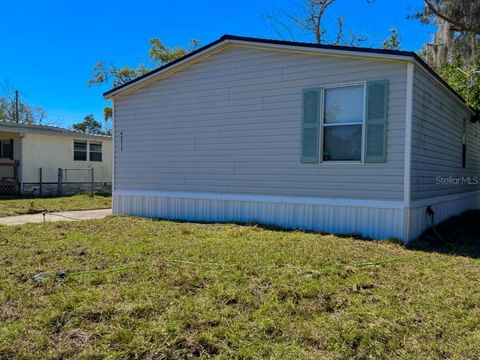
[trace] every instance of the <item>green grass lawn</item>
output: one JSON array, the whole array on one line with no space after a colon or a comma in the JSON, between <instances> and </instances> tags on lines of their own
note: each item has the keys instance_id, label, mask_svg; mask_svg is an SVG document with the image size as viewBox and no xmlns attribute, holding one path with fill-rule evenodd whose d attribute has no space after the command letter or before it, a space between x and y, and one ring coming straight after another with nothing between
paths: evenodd
<instances>
[{"instance_id":1,"label":"green grass lawn","mask_svg":"<svg viewBox=\"0 0 480 360\"><path fill-rule=\"evenodd\" d=\"M50 198L22 198L0 199L0 217L32 213L36 213L43 209L46 209L51 212L56 211L83 210L109 208L111 207L111 196L94 195L93 199L90 195L84 194L78 194L78 195Z\"/></svg>"},{"instance_id":2,"label":"green grass lawn","mask_svg":"<svg viewBox=\"0 0 480 360\"><path fill-rule=\"evenodd\" d=\"M480 358L480 262L477 258L437 252L431 243L422 250L412 250L391 242L366 241L325 235L269 230L254 226L191 224L123 217L110 217L94 221L33 224L0 228L0 359L58 359L71 357L85 359L109 358L114 359L236 358L315 359L413 359ZM35 274L46 272L33 280Z\"/></svg>"}]
</instances>

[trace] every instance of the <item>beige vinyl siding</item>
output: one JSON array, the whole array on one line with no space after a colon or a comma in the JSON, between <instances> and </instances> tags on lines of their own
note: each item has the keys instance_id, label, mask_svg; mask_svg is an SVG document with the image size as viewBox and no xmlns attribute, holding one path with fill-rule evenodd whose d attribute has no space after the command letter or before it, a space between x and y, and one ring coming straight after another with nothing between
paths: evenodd
<instances>
[{"instance_id":1,"label":"beige vinyl siding","mask_svg":"<svg viewBox=\"0 0 480 360\"><path fill-rule=\"evenodd\" d=\"M480 189L480 185L441 185L436 183L436 176L449 177L476 176L480 175L480 130L478 124L474 124L469 121L472 115L465 106L448 91L432 79L419 68L415 68L414 76L412 134L412 153L411 184L412 200L416 200L445 195L455 194ZM463 119L467 119L467 169L462 169L462 139Z\"/></svg>"},{"instance_id":2,"label":"beige vinyl siding","mask_svg":"<svg viewBox=\"0 0 480 360\"><path fill-rule=\"evenodd\" d=\"M234 46L146 87L115 99L115 189L208 192L350 198L382 200L403 200L406 75L406 64L397 62L304 54ZM375 164L301 164L301 147L302 90L322 85L386 79L390 81L387 162ZM123 140L123 152L121 148L121 132Z\"/></svg>"},{"instance_id":3,"label":"beige vinyl siding","mask_svg":"<svg viewBox=\"0 0 480 360\"><path fill-rule=\"evenodd\" d=\"M23 143L23 157L22 155L23 179L23 183L35 183L39 181L39 169L42 168L42 177L43 182L56 182L58 179L58 168L78 169L81 168L94 168L94 175L95 181L102 182L111 182L111 161L112 143L111 139L87 140L76 139L66 136L52 135L37 133L26 133L22 139ZM96 143L102 142L102 161L73 161L73 142L78 141L88 141ZM70 171L69 177L69 181L83 181L87 182L91 180L91 174L87 171Z\"/></svg>"}]
</instances>

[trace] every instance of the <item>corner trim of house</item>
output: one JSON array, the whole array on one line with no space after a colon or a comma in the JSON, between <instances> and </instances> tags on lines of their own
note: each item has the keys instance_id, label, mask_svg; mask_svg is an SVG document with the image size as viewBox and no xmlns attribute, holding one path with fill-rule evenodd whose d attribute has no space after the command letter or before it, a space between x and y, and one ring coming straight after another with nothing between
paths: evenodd
<instances>
[{"instance_id":1,"label":"corner trim of house","mask_svg":"<svg viewBox=\"0 0 480 360\"><path fill-rule=\"evenodd\" d=\"M412 144L412 125L413 103L413 88L414 66L412 63L407 63L407 72L406 95L405 129L405 147L404 170L404 197L405 207L410 207L411 193L411 166Z\"/></svg>"},{"instance_id":2,"label":"corner trim of house","mask_svg":"<svg viewBox=\"0 0 480 360\"><path fill-rule=\"evenodd\" d=\"M111 154L112 162L111 166L112 176L112 192L113 192L115 181L114 183L115 173L115 142L116 144L115 137L115 101L116 100L112 99L112 119L111 117L112 127L111 129L112 133L112 145Z\"/></svg>"},{"instance_id":3,"label":"corner trim of house","mask_svg":"<svg viewBox=\"0 0 480 360\"><path fill-rule=\"evenodd\" d=\"M405 138L404 171L404 189L405 225L405 238L410 240L410 217L411 195L411 167L412 145L412 127L413 105L413 91L414 71L415 65L412 63L407 63L407 67L406 99L405 126Z\"/></svg>"},{"instance_id":4,"label":"corner trim of house","mask_svg":"<svg viewBox=\"0 0 480 360\"><path fill-rule=\"evenodd\" d=\"M233 194L227 193L199 192L183 192L167 191L145 190L118 190L114 189L112 195L127 196L162 197L167 198L180 198L187 199L210 200L236 201L245 202L280 203L287 204L310 205L361 207L366 207L386 209L403 209L403 202L393 200L389 201L377 200L351 199L308 197L303 197L276 195Z\"/></svg>"}]
</instances>

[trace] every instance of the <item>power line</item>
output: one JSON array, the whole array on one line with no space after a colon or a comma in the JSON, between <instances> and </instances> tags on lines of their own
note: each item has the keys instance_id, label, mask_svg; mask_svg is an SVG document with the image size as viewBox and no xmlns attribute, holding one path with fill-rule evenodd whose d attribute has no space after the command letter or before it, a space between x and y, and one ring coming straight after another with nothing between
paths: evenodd
<instances>
[{"instance_id":1,"label":"power line","mask_svg":"<svg viewBox=\"0 0 480 360\"><path fill-rule=\"evenodd\" d=\"M15 119L14 119L16 123L19 123L19 91L17 90L15 90Z\"/></svg>"}]
</instances>

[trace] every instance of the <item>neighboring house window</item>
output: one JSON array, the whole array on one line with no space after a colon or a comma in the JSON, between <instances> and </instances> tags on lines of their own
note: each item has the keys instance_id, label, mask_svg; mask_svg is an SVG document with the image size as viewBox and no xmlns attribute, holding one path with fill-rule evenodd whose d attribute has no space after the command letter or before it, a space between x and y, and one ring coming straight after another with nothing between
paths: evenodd
<instances>
[{"instance_id":1,"label":"neighboring house window","mask_svg":"<svg viewBox=\"0 0 480 360\"><path fill-rule=\"evenodd\" d=\"M87 159L87 142L85 141L74 141L74 161L86 161Z\"/></svg>"},{"instance_id":2,"label":"neighboring house window","mask_svg":"<svg viewBox=\"0 0 480 360\"><path fill-rule=\"evenodd\" d=\"M94 161L101 162L102 160L102 143L89 143L89 157L90 161Z\"/></svg>"},{"instance_id":3,"label":"neighboring house window","mask_svg":"<svg viewBox=\"0 0 480 360\"><path fill-rule=\"evenodd\" d=\"M364 85L354 85L356 86L328 87L324 89L323 100L323 107L324 111L323 116L323 161L361 161L362 157L362 139L364 119Z\"/></svg>"},{"instance_id":4,"label":"neighboring house window","mask_svg":"<svg viewBox=\"0 0 480 360\"><path fill-rule=\"evenodd\" d=\"M6 140L0 140L0 158L5 158L13 160L14 156L13 151L13 139L10 139Z\"/></svg>"}]
</instances>

